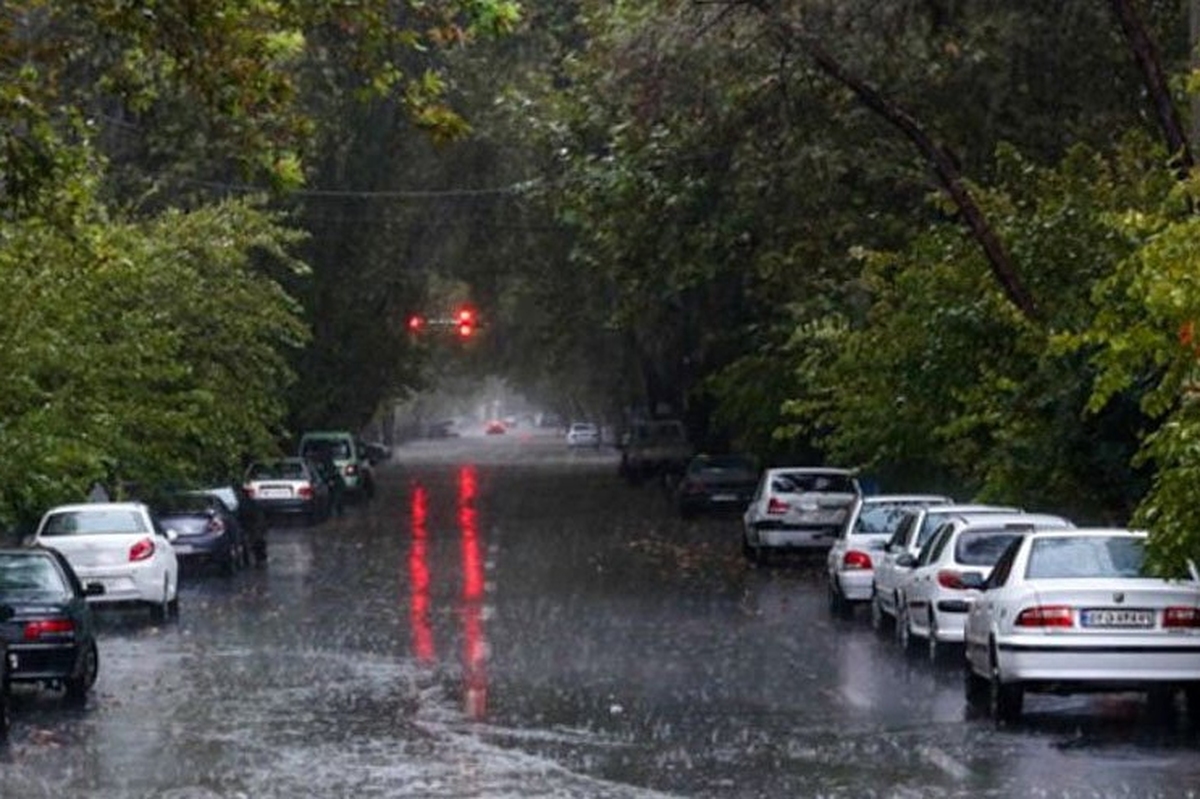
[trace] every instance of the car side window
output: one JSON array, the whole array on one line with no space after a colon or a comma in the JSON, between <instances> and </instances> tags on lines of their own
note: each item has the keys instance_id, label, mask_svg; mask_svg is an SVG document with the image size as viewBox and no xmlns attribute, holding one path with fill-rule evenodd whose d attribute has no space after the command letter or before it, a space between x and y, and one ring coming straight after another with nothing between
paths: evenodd
<instances>
[{"instance_id":1,"label":"car side window","mask_svg":"<svg viewBox=\"0 0 1200 799\"><path fill-rule=\"evenodd\" d=\"M1011 542L997 561L985 584L985 590L1002 586L1006 584L1012 569L1023 539L1019 537Z\"/></svg>"},{"instance_id":2,"label":"car side window","mask_svg":"<svg viewBox=\"0 0 1200 799\"><path fill-rule=\"evenodd\" d=\"M944 540L949 537L950 524L946 523L932 534L923 545L917 557L917 566L927 565L934 557L935 549L939 554L944 544Z\"/></svg>"},{"instance_id":3,"label":"car side window","mask_svg":"<svg viewBox=\"0 0 1200 799\"><path fill-rule=\"evenodd\" d=\"M887 545L887 549L892 552L900 552L905 548L909 535L915 524L917 516L915 513L909 513L898 525Z\"/></svg>"},{"instance_id":4,"label":"car side window","mask_svg":"<svg viewBox=\"0 0 1200 799\"><path fill-rule=\"evenodd\" d=\"M929 557L929 562L935 562L939 561L943 553L953 536L952 525L946 524L943 530L941 530L931 539L932 547Z\"/></svg>"}]
</instances>

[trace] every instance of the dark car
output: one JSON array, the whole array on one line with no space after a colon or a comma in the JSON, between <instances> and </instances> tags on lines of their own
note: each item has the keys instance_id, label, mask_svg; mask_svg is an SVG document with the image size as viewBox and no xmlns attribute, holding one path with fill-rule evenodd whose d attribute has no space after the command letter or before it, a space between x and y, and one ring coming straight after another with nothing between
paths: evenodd
<instances>
[{"instance_id":1,"label":"dark car","mask_svg":"<svg viewBox=\"0 0 1200 799\"><path fill-rule=\"evenodd\" d=\"M0 742L7 738L9 727L9 686L7 656L7 644L0 636ZM12 608L5 606L0 606L0 623L5 622L12 614Z\"/></svg>"},{"instance_id":2,"label":"dark car","mask_svg":"<svg viewBox=\"0 0 1200 799\"><path fill-rule=\"evenodd\" d=\"M750 456L738 454L716 455L700 454L689 461L676 488L677 505L681 515L687 517L698 513L722 511L739 512L744 511L754 494L759 478L759 470L756 461Z\"/></svg>"},{"instance_id":3,"label":"dark car","mask_svg":"<svg viewBox=\"0 0 1200 799\"><path fill-rule=\"evenodd\" d=\"M0 549L0 634L6 645L5 663L8 681L15 683L38 683L50 688L62 688L70 701L82 701L96 680L99 668L99 658L92 611L86 597L103 593L103 586L93 583L84 587L65 558L54 550L42 546L17 549Z\"/></svg>"},{"instance_id":4,"label":"dark car","mask_svg":"<svg viewBox=\"0 0 1200 799\"><path fill-rule=\"evenodd\" d=\"M250 563L249 547L235 512L217 495L202 491L175 492L157 503L156 512L162 526L177 533L171 544L180 563L198 561L215 565L227 576Z\"/></svg>"}]
</instances>

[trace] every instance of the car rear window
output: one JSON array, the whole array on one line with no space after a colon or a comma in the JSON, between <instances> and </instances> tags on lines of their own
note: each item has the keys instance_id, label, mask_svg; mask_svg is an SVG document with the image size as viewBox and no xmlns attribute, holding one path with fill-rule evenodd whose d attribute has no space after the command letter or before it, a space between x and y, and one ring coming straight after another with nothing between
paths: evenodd
<instances>
[{"instance_id":1,"label":"car rear window","mask_svg":"<svg viewBox=\"0 0 1200 799\"><path fill-rule=\"evenodd\" d=\"M42 556L2 555L0 559L0 591L23 593L63 593L67 591L67 587L60 573L48 557Z\"/></svg>"},{"instance_id":2,"label":"car rear window","mask_svg":"<svg viewBox=\"0 0 1200 799\"><path fill-rule=\"evenodd\" d=\"M215 509L218 500L212 496L200 494L176 494L167 497L160 501L158 508L160 515L184 514L203 514Z\"/></svg>"},{"instance_id":3,"label":"car rear window","mask_svg":"<svg viewBox=\"0 0 1200 799\"><path fill-rule=\"evenodd\" d=\"M1084 537L1042 538L1032 542L1026 573L1026 579L1094 578L1101 577L1136 577L1141 575L1144 558L1144 539L1125 536L1089 536Z\"/></svg>"},{"instance_id":4,"label":"car rear window","mask_svg":"<svg viewBox=\"0 0 1200 799\"><path fill-rule=\"evenodd\" d=\"M884 534L891 535L897 530L901 522L908 516L912 509L912 505L875 503L863 508L855 524L852 534L875 535Z\"/></svg>"},{"instance_id":5,"label":"car rear window","mask_svg":"<svg viewBox=\"0 0 1200 799\"><path fill-rule=\"evenodd\" d=\"M249 480L296 479L304 479L305 475L302 463L293 461L282 461L284 462L261 463L252 466L249 475Z\"/></svg>"},{"instance_id":6,"label":"car rear window","mask_svg":"<svg viewBox=\"0 0 1200 799\"><path fill-rule=\"evenodd\" d=\"M141 513L131 510L90 509L82 511L66 511L53 514L46 521L40 535L45 536L63 536L120 533L148 533L149 530Z\"/></svg>"},{"instance_id":7,"label":"car rear window","mask_svg":"<svg viewBox=\"0 0 1200 799\"><path fill-rule=\"evenodd\" d=\"M773 490L780 493L824 492L831 493L856 493L855 483L851 477L844 475L830 474L782 473L775 476L772 482Z\"/></svg>"},{"instance_id":8,"label":"car rear window","mask_svg":"<svg viewBox=\"0 0 1200 799\"><path fill-rule=\"evenodd\" d=\"M351 450L350 443L345 440L336 440L318 439L306 441L301 451L301 457L309 457L322 456L326 453L335 460L347 460L351 458Z\"/></svg>"},{"instance_id":9,"label":"car rear window","mask_svg":"<svg viewBox=\"0 0 1200 799\"><path fill-rule=\"evenodd\" d=\"M993 567L1011 542L1019 538L1021 534L1009 531L991 530L964 530L958 537L955 547L955 561L961 565Z\"/></svg>"}]
</instances>

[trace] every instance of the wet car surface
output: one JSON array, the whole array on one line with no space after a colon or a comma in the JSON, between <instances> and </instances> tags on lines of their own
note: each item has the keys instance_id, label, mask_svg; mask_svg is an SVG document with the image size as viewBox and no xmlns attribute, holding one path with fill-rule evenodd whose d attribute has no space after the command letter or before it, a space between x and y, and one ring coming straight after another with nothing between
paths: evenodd
<instances>
[{"instance_id":1,"label":"wet car surface","mask_svg":"<svg viewBox=\"0 0 1200 799\"><path fill-rule=\"evenodd\" d=\"M828 615L821 562L792 559L757 568L741 559L738 519L679 520L665 491L619 481L612 453L565 452L559 436L470 436L397 447L393 461L379 468L376 500L316 526L273 527L267 566L224 579L192 575L181 583L179 620L155 625L142 614L112 610L99 614L102 674L83 708L70 707L53 695L14 687L11 739L0 750L0 797L451 797L1134 796L1189 796L1200 784L1200 743L1185 716L1153 717L1140 696L1031 696L1021 723L1001 728L968 712L957 658L936 665L904 656L889 637L874 634L863 611L846 620Z\"/></svg>"}]
</instances>

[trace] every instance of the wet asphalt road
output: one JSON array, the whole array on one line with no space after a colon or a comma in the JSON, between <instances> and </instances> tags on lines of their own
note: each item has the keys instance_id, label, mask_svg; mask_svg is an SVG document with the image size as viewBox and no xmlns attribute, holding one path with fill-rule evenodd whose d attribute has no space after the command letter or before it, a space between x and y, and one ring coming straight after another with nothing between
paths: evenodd
<instances>
[{"instance_id":1,"label":"wet asphalt road","mask_svg":"<svg viewBox=\"0 0 1200 799\"><path fill-rule=\"evenodd\" d=\"M965 712L959 667L904 657L891 640L872 633L864 611L845 621L829 617L819 571L803 562L749 569L740 556L736 518L679 521L654 487L630 488L617 481L612 452L568 453L560 440L513 434L405 445L380 472L377 500L318 526L272 528L269 565L227 578L192 570L184 577L179 621L155 627L141 612L103 612L100 679L85 708L70 709L53 693L16 689L11 739L0 751L0 798L28 797L861 797L1180 797L1200 795L1200 742L1184 721L1149 718L1139 697L1029 697L1023 724L1002 730Z\"/></svg>"}]
</instances>

